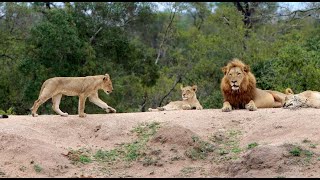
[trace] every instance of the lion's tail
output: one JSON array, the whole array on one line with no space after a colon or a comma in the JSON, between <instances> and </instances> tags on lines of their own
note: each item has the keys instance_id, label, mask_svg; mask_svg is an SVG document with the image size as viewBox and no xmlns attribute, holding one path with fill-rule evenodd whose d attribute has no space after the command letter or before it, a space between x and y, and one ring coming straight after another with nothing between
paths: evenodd
<instances>
[{"instance_id":1,"label":"lion's tail","mask_svg":"<svg viewBox=\"0 0 320 180\"><path fill-rule=\"evenodd\" d=\"M285 91L286 96L287 95L292 94L294 94L293 90L291 88L287 88Z\"/></svg>"}]
</instances>

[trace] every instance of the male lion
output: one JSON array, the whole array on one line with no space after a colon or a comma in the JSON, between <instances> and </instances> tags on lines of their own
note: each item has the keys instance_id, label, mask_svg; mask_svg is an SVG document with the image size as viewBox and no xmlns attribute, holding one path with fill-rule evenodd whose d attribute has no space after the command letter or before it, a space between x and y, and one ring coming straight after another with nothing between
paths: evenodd
<instances>
[{"instance_id":1,"label":"male lion","mask_svg":"<svg viewBox=\"0 0 320 180\"><path fill-rule=\"evenodd\" d=\"M80 117L84 117L87 115L84 113L86 97L89 97L89 100L106 111L107 113L112 112L116 113L116 110L109 106L98 97L98 90L103 89L106 94L111 93L113 89L112 82L108 73L104 75L100 75L81 77L57 77L51 78L45 81L42 86L40 92L38 100L35 101L31 109L34 117L39 116L36 113L40 105L47 101L48 99L52 98L53 103L52 107L54 111L62 116L68 116L68 113L62 112L59 108L59 106L62 95L73 96L79 96L79 100L78 111Z\"/></svg>"},{"instance_id":2,"label":"male lion","mask_svg":"<svg viewBox=\"0 0 320 180\"><path fill-rule=\"evenodd\" d=\"M235 58L224 67L222 69L224 76L221 81L221 89L224 99L222 110L224 112L228 112L232 110L232 108L237 109L247 109L254 112L258 108L279 108L283 106L286 94L277 91L263 90L256 88L256 80L254 76L250 71L250 67L238 59Z\"/></svg>"},{"instance_id":3,"label":"male lion","mask_svg":"<svg viewBox=\"0 0 320 180\"><path fill-rule=\"evenodd\" d=\"M286 108L290 109L303 108L320 108L320 92L307 90L298 94L292 94L288 95L285 99L285 103L283 107Z\"/></svg>"},{"instance_id":4,"label":"male lion","mask_svg":"<svg viewBox=\"0 0 320 180\"><path fill-rule=\"evenodd\" d=\"M162 107L157 107L157 109L154 109L150 108L147 110L152 111L165 111L176 110L188 110L195 109L199 110L203 109L203 108L198 100L196 96L197 87L196 85L183 87L181 84L180 88L182 92L182 101L173 101L166 105Z\"/></svg>"}]
</instances>

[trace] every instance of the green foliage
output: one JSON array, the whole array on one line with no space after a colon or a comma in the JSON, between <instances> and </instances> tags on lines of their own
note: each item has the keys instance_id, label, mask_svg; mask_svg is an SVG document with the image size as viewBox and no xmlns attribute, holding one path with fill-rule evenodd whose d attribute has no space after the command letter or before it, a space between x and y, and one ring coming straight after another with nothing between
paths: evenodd
<instances>
[{"instance_id":1,"label":"green foliage","mask_svg":"<svg viewBox=\"0 0 320 180\"><path fill-rule=\"evenodd\" d=\"M112 163L118 161L125 161L129 162L137 160L143 158L146 164L149 158L145 157L146 144L149 140L157 131L160 127L160 123L156 122L152 122L150 123L142 123L133 128L130 132L134 132L137 136L137 139L131 143L124 143L120 145L120 146L110 150L104 150L100 149L93 154L89 150L83 149L75 150L71 150L68 154L69 159L75 164L81 163L84 164L94 161Z\"/></svg>"},{"instance_id":2,"label":"green foliage","mask_svg":"<svg viewBox=\"0 0 320 180\"><path fill-rule=\"evenodd\" d=\"M81 163L82 164L86 164L92 162L92 160L90 156L90 150L83 148L76 150L71 149L68 153L67 155L70 160L71 160L73 164L77 164Z\"/></svg>"},{"instance_id":3,"label":"green foliage","mask_svg":"<svg viewBox=\"0 0 320 180\"><path fill-rule=\"evenodd\" d=\"M0 114L3 115L4 114L9 115L13 115L17 114L14 112L13 107L11 107L6 111L0 109Z\"/></svg>"},{"instance_id":4,"label":"green foliage","mask_svg":"<svg viewBox=\"0 0 320 180\"><path fill-rule=\"evenodd\" d=\"M49 9L44 2L5 2L0 4L1 17L0 22L0 108L5 110L13 107L15 114L29 114L29 109L37 98L42 84L46 79L56 76L83 76L109 73L114 83L114 92L109 95L99 92L100 97L119 112L135 112L162 105L174 100L181 100L179 85L198 85L197 97L204 108L221 108L223 100L220 88L220 81L223 76L221 69L231 58L239 58L251 66L252 71L256 77L258 88L282 91L290 86L296 94L307 89L319 91L320 60L320 29L315 12L310 11L310 16L302 15L300 20L291 16L278 16L278 12L290 15L290 10L284 11L277 2L249 2L251 27L245 24L246 18L233 2L185 2L167 3L166 11L159 11L154 2L88 2L62 3L67 6L53 6ZM78 97L66 97L61 100L61 109L71 114L77 114ZM53 114L50 101L39 107L39 113ZM103 110L87 102L86 113L105 113ZM242 7L247 2L239 2ZM154 63L159 54L159 62Z\"/></svg>"},{"instance_id":5,"label":"green foliage","mask_svg":"<svg viewBox=\"0 0 320 180\"><path fill-rule=\"evenodd\" d=\"M35 171L38 173L39 173L44 169L38 164L36 164L33 166Z\"/></svg>"},{"instance_id":6,"label":"green foliage","mask_svg":"<svg viewBox=\"0 0 320 180\"><path fill-rule=\"evenodd\" d=\"M198 137L197 136L193 136L192 139L195 144L196 145L194 145L186 150L185 153L185 155L189 158L193 160L204 159L208 156L209 153L214 151L214 147L213 144L210 143L202 140Z\"/></svg>"},{"instance_id":7,"label":"green foliage","mask_svg":"<svg viewBox=\"0 0 320 180\"><path fill-rule=\"evenodd\" d=\"M248 144L248 149L251 149L258 146L259 144L255 142L253 143Z\"/></svg>"},{"instance_id":8,"label":"green foliage","mask_svg":"<svg viewBox=\"0 0 320 180\"><path fill-rule=\"evenodd\" d=\"M118 156L119 156L118 152L114 149L109 151L105 151L100 149L101 150L98 150L94 156L95 160L106 162L115 161Z\"/></svg>"}]
</instances>

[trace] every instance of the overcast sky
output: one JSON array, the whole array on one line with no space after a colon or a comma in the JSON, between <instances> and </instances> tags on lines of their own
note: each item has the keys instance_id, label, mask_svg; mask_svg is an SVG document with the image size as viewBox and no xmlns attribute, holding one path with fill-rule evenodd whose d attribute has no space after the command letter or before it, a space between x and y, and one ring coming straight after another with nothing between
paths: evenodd
<instances>
[{"instance_id":1,"label":"overcast sky","mask_svg":"<svg viewBox=\"0 0 320 180\"><path fill-rule=\"evenodd\" d=\"M306 5L306 2L279 2L281 6L287 7L294 11L295 10L300 9L304 9ZM158 2L158 7L160 12L161 11L165 9L165 6L166 2Z\"/></svg>"}]
</instances>

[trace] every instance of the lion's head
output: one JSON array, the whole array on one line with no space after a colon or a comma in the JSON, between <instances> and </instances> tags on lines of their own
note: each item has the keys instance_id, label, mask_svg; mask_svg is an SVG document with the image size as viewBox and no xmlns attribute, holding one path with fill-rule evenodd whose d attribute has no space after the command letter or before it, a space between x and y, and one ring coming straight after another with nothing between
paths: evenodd
<instances>
[{"instance_id":1,"label":"lion's head","mask_svg":"<svg viewBox=\"0 0 320 180\"><path fill-rule=\"evenodd\" d=\"M249 103L249 101L253 99L256 91L256 80L254 76L250 71L250 67L238 59L237 60L236 58L231 61L224 67L222 69L224 76L221 81L221 89L224 96L224 101L228 101L232 106L232 107L239 108L244 108L245 104Z\"/></svg>"},{"instance_id":2,"label":"lion's head","mask_svg":"<svg viewBox=\"0 0 320 180\"><path fill-rule=\"evenodd\" d=\"M111 93L113 89L112 82L110 78L109 74L105 74L103 78L102 88L106 94L110 94Z\"/></svg>"},{"instance_id":3,"label":"lion's head","mask_svg":"<svg viewBox=\"0 0 320 180\"><path fill-rule=\"evenodd\" d=\"M290 94L285 97L285 104L284 102L283 108L289 109L293 109L297 108L304 107L306 106L307 98L306 98L303 96L296 95L292 94Z\"/></svg>"},{"instance_id":4,"label":"lion's head","mask_svg":"<svg viewBox=\"0 0 320 180\"><path fill-rule=\"evenodd\" d=\"M180 88L182 92L182 99L185 100L192 99L192 98L196 97L197 86L196 85L183 87L183 85L181 85Z\"/></svg>"}]
</instances>

